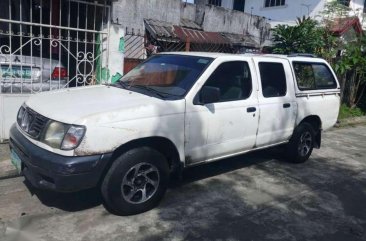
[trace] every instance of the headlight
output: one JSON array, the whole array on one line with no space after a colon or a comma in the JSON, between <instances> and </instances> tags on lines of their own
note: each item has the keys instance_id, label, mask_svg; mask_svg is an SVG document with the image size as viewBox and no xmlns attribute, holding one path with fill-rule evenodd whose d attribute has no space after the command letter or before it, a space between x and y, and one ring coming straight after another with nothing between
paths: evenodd
<instances>
[{"instance_id":1,"label":"headlight","mask_svg":"<svg viewBox=\"0 0 366 241\"><path fill-rule=\"evenodd\" d=\"M44 143L54 148L58 148L64 150L71 150L77 147L81 141L85 133L85 127L81 126L77 126L69 125L54 121L50 122L52 123L49 123L48 127L45 133L43 140Z\"/></svg>"},{"instance_id":2,"label":"headlight","mask_svg":"<svg viewBox=\"0 0 366 241\"><path fill-rule=\"evenodd\" d=\"M22 121L22 120L24 116L25 111L25 107L23 106L21 106L18 112L17 117L17 122L20 126Z\"/></svg>"},{"instance_id":3,"label":"headlight","mask_svg":"<svg viewBox=\"0 0 366 241\"><path fill-rule=\"evenodd\" d=\"M67 130L67 127L63 124L59 122L53 121L48 125L48 127L44 136L44 143L54 148L60 148L63 139Z\"/></svg>"}]
</instances>

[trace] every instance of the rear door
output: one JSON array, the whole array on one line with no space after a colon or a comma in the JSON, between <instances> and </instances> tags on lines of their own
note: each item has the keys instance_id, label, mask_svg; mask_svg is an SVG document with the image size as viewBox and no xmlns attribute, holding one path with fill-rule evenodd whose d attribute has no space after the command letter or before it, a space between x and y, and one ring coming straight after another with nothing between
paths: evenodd
<instances>
[{"instance_id":1,"label":"rear door","mask_svg":"<svg viewBox=\"0 0 366 241\"><path fill-rule=\"evenodd\" d=\"M277 143L288 140L291 136L295 125L297 106L294 97L294 86L292 74L288 60L283 59L255 58L254 62L258 73L259 73L259 92L258 96L260 113L258 131L256 143L256 147L264 146Z\"/></svg>"}]
</instances>

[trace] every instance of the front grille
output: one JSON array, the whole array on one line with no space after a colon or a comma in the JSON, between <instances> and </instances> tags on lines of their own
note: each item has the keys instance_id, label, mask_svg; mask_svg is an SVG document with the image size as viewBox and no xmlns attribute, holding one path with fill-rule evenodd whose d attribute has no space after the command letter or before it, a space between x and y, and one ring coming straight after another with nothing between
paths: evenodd
<instances>
[{"instance_id":1,"label":"front grille","mask_svg":"<svg viewBox=\"0 0 366 241\"><path fill-rule=\"evenodd\" d=\"M36 139L38 139L48 121L48 118L43 116L39 114L33 110L27 107L26 107L24 111L22 118L18 118L18 123L19 125L22 129L24 131L32 137Z\"/></svg>"}]
</instances>

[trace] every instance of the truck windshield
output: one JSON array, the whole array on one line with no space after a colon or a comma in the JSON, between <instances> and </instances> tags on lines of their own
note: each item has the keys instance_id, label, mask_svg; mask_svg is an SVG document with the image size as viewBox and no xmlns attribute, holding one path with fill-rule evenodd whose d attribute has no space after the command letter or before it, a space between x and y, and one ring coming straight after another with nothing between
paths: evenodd
<instances>
[{"instance_id":1,"label":"truck windshield","mask_svg":"<svg viewBox=\"0 0 366 241\"><path fill-rule=\"evenodd\" d=\"M118 84L125 88L136 91L157 96L163 98L171 98L175 99L182 98L190 89L202 73L208 66L212 62L212 58L194 56L174 55L155 55L129 72L119 80Z\"/></svg>"}]
</instances>

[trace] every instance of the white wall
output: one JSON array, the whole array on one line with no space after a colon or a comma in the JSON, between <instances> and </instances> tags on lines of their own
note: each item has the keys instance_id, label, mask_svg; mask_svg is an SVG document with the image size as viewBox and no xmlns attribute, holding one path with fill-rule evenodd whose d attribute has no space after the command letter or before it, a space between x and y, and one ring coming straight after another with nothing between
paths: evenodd
<instances>
[{"instance_id":1,"label":"white wall","mask_svg":"<svg viewBox=\"0 0 366 241\"><path fill-rule=\"evenodd\" d=\"M16 119L17 113L21 105L29 98L30 94L0 94L0 143L4 142L5 140L9 139L9 132L10 128L16 121Z\"/></svg>"},{"instance_id":2,"label":"white wall","mask_svg":"<svg viewBox=\"0 0 366 241\"><path fill-rule=\"evenodd\" d=\"M366 29L366 20L363 13L364 3L365 0L352 0L350 4L350 7L353 9L360 19L361 22L363 26L363 29Z\"/></svg>"},{"instance_id":3,"label":"white wall","mask_svg":"<svg viewBox=\"0 0 366 241\"><path fill-rule=\"evenodd\" d=\"M322 19L321 13L324 9L326 2L333 0L286 0L285 6L274 7L268 8L264 8L264 4L265 0L246 0L245 8L245 12L255 15L263 16L269 19L272 27L278 24L287 24L292 25L296 24L297 17L308 16L308 9L309 11L309 16L319 21ZM350 7L354 10L358 10L361 22L363 16L362 11L364 3L364 0L351 0Z\"/></svg>"},{"instance_id":4,"label":"white wall","mask_svg":"<svg viewBox=\"0 0 366 241\"><path fill-rule=\"evenodd\" d=\"M292 25L296 23L297 17L308 16L308 8L310 17L319 18L317 16L324 7L325 0L286 0L286 4L283 6L274 7L266 8L264 6L264 0L247 0L245 7L245 12L255 15L263 16L269 19L272 26L279 24L288 24Z\"/></svg>"}]
</instances>

